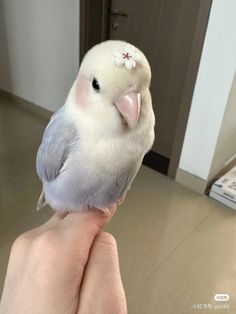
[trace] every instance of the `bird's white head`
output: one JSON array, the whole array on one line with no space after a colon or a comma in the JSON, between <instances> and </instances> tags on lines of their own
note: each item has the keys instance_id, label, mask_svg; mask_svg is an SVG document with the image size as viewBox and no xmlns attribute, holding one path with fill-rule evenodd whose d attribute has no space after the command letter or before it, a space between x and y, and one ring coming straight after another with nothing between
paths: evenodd
<instances>
[{"instance_id":1,"label":"bird's white head","mask_svg":"<svg viewBox=\"0 0 236 314\"><path fill-rule=\"evenodd\" d=\"M70 102L73 102L73 106L86 115L89 121L98 128L102 126L103 130L112 133L126 132L136 128L146 111L148 106L152 107L149 88L151 77L151 72L149 64L145 56L140 50L124 41L112 40L108 40L95 46L87 52L81 64L78 76L70 92Z\"/></svg>"}]
</instances>

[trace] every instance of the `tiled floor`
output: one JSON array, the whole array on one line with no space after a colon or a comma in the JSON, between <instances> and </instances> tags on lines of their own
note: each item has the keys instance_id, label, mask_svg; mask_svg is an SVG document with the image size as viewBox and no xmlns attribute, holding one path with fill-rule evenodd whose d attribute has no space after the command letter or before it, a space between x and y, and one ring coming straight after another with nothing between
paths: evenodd
<instances>
[{"instance_id":1,"label":"tiled floor","mask_svg":"<svg viewBox=\"0 0 236 314\"><path fill-rule=\"evenodd\" d=\"M117 240L119 252L122 276L127 296L130 314L175 314L208 313L236 313L236 212L220 205L206 196L202 196L190 191L162 175L146 167L142 167L128 196L125 204L120 207L107 230L113 234ZM19 109L8 100L0 99L0 292L2 288L10 249L12 242L18 234L47 220L53 213L48 209L37 212L34 210L36 201L39 195L41 186L35 172L35 156L46 122L30 113ZM214 302L214 293L226 293L230 295L230 302Z\"/></svg>"}]
</instances>

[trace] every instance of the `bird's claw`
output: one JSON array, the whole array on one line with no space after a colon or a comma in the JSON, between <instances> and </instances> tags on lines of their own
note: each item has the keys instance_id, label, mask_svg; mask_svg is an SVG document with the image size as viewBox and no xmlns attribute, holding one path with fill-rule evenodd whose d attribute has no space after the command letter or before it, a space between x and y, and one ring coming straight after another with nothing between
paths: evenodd
<instances>
[{"instance_id":1,"label":"bird's claw","mask_svg":"<svg viewBox=\"0 0 236 314\"><path fill-rule=\"evenodd\" d=\"M121 205L125 200L125 197L122 197L120 198L116 201L117 205Z\"/></svg>"}]
</instances>

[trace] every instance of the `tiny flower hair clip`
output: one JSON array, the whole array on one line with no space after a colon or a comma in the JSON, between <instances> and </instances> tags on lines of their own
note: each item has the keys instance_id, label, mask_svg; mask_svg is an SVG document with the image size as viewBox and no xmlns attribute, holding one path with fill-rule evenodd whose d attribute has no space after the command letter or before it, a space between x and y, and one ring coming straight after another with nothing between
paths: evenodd
<instances>
[{"instance_id":1,"label":"tiny flower hair clip","mask_svg":"<svg viewBox=\"0 0 236 314\"><path fill-rule=\"evenodd\" d=\"M140 60L140 54L136 51L135 47L134 47L130 45L126 45L123 49L117 49L114 53L115 62L117 66L123 66L123 65L129 70L130 70L136 67L136 63Z\"/></svg>"}]
</instances>

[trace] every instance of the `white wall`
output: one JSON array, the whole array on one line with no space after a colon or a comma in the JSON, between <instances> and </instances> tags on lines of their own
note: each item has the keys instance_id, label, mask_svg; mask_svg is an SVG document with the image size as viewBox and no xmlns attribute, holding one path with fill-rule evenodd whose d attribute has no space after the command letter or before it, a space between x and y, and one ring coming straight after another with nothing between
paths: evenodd
<instances>
[{"instance_id":1,"label":"white wall","mask_svg":"<svg viewBox=\"0 0 236 314\"><path fill-rule=\"evenodd\" d=\"M225 110L236 67L236 0L230 0L225 1L219 0L213 0L212 6L199 69L192 102L190 114L180 161L179 168L200 178L207 180L210 170Z\"/></svg>"},{"instance_id":2,"label":"white wall","mask_svg":"<svg viewBox=\"0 0 236 314\"><path fill-rule=\"evenodd\" d=\"M0 4L0 9L1 13L0 20L0 88L8 91L29 101L46 108L51 111L55 111L63 104L72 83L77 73L79 65L79 0L2 0Z\"/></svg>"},{"instance_id":3,"label":"white wall","mask_svg":"<svg viewBox=\"0 0 236 314\"><path fill-rule=\"evenodd\" d=\"M236 156L236 73L235 73L229 97L222 124L217 143L209 175L209 178L212 178L216 174L224 167L225 163L229 160L234 156Z\"/></svg>"}]
</instances>

